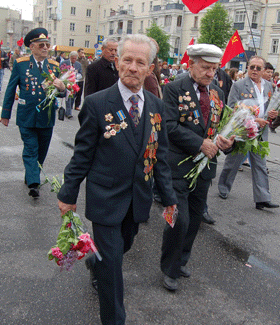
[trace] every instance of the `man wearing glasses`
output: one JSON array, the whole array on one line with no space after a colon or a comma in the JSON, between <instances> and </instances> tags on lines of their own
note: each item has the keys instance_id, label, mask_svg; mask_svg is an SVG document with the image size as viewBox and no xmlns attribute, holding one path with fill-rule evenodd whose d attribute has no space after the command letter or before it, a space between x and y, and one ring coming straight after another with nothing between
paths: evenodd
<instances>
[{"instance_id":1,"label":"man wearing glasses","mask_svg":"<svg viewBox=\"0 0 280 325\"><path fill-rule=\"evenodd\" d=\"M264 128L269 123L264 118L265 113L271 96L272 96L273 90L271 83L262 78L266 62L262 57L254 56L249 60L248 71L248 77L238 81L232 85L228 100L228 104L230 107L234 107L235 103L241 100L245 100L245 104L249 105L253 105L257 103L260 109L259 115L256 119L260 128ZM254 202L256 203L256 209L264 210L262 208L278 208L280 205L271 203L271 195L269 189L269 185L266 164L266 160L262 159L260 155L250 152L248 152L251 164ZM245 157L241 154L236 155L228 155L226 158L223 169L220 176L218 186L219 192L219 196L224 199L227 199L239 167ZM267 113L271 119L275 119L277 116L277 111L273 110ZM266 127L262 136L263 141L268 141L268 127Z\"/></svg>"},{"instance_id":2,"label":"man wearing glasses","mask_svg":"<svg viewBox=\"0 0 280 325\"><path fill-rule=\"evenodd\" d=\"M56 67L60 64L53 60L47 59L50 46L47 29L41 28L37 28L30 31L26 36L24 40L25 46L29 47L32 53L30 57L26 56L15 60L11 76L6 90L1 117L1 123L8 127L14 101L16 88L19 85L20 90L17 110L16 123L19 127L19 129L24 146L22 155L25 168L25 182L29 189L29 196L35 198L39 198L40 171L38 161L42 165L46 157L52 135L53 128L55 121L55 114L56 104L52 105L50 120L48 114L48 109L42 110L43 105L39 106L45 99L45 92L41 85L45 78L42 75L43 72L48 73L53 72L55 76L59 76ZM66 93L64 84L60 79L55 79L53 84L60 92L59 96L64 97Z\"/></svg>"}]
</instances>

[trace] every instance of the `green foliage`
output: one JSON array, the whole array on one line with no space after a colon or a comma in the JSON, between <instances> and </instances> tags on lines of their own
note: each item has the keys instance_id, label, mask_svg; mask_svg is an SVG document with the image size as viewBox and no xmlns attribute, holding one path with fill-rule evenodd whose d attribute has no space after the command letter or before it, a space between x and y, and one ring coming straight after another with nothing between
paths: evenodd
<instances>
[{"instance_id":1,"label":"green foliage","mask_svg":"<svg viewBox=\"0 0 280 325\"><path fill-rule=\"evenodd\" d=\"M161 27L157 26L155 22L153 22L150 28L146 29L146 35L156 40L159 46L159 50L158 57L163 60L167 60L169 56L170 47L169 40L170 36L166 34L166 33Z\"/></svg>"},{"instance_id":2,"label":"green foliage","mask_svg":"<svg viewBox=\"0 0 280 325\"><path fill-rule=\"evenodd\" d=\"M201 35L197 42L200 43L213 44L221 48L225 48L234 31L233 32L232 23L229 17L228 12L220 2L216 2L212 9L208 9L207 12L201 20L200 33Z\"/></svg>"}]
</instances>

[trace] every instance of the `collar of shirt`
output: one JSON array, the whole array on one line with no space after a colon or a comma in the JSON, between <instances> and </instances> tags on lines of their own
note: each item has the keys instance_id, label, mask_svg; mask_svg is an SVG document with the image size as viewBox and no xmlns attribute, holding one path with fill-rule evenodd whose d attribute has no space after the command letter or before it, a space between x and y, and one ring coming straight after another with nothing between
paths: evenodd
<instances>
[{"instance_id":1,"label":"collar of shirt","mask_svg":"<svg viewBox=\"0 0 280 325\"><path fill-rule=\"evenodd\" d=\"M251 79L252 82L254 87L255 93L256 93L259 106L260 110L258 118L263 118L264 116L264 93L263 95L265 81L263 80L265 79L261 79L261 92L259 89L256 83Z\"/></svg>"},{"instance_id":2,"label":"collar of shirt","mask_svg":"<svg viewBox=\"0 0 280 325\"><path fill-rule=\"evenodd\" d=\"M192 81L194 81L193 84L194 89L196 93L198 100L199 102L200 98L200 92L198 88L199 85L196 83L192 78ZM210 87L209 85L206 86L207 88L208 93L209 95Z\"/></svg>"},{"instance_id":3,"label":"collar of shirt","mask_svg":"<svg viewBox=\"0 0 280 325\"><path fill-rule=\"evenodd\" d=\"M139 97L138 105L140 116L142 115L144 104L144 98L143 89L141 88L138 93L134 93L130 90L124 85L123 84L119 78L118 83L118 87L125 106L128 112L129 112L130 109L132 105L130 100L129 99L132 95L136 95L137 94Z\"/></svg>"},{"instance_id":4,"label":"collar of shirt","mask_svg":"<svg viewBox=\"0 0 280 325\"><path fill-rule=\"evenodd\" d=\"M34 58L36 57L33 57L35 61L38 68L39 68L39 67L38 63L41 62L42 66L42 70L43 69L44 61L46 60L41 61L38 61Z\"/></svg>"}]
</instances>

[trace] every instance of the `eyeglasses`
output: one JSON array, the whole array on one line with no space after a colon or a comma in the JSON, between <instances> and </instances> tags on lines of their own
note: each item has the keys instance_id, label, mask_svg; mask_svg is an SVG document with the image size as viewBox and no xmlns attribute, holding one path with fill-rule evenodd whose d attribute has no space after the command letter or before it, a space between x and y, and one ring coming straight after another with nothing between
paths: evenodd
<instances>
[{"instance_id":1,"label":"eyeglasses","mask_svg":"<svg viewBox=\"0 0 280 325\"><path fill-rule=\"evenodd\" d=\"M45 45L47 48L50 48L50 43L47 43L46 42L42 43L38 44L38 45L40 49L44 48Z\"/></svg>"},{"instance_id":2,"label":"eyeglasses","mask_svg":"<svg viewBox=\"0 0 280 325\"><path fill-rule=\"evenodd\" d=\"M250 68L250 70L254 70L256 68L257 71L261 71L262 69L262 67L253 65L251 65Z\"/></svg>"}]
</instances>

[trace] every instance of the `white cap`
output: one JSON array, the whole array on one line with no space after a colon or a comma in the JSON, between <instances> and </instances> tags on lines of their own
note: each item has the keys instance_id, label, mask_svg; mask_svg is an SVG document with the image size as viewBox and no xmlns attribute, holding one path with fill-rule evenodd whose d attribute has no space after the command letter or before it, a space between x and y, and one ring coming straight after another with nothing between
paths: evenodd
<instances>
[{"instance_id":1,"label":"white cap","mask_svg":"<svg viewBox=\"0 0 280 325\"><path fill-rule=\"evenodd\" d=\"M219 63L221 58L223 54L222 50L218 47L214 45L210 44L197 44L193 45L189 45L187 48L187 52L188 56L196 56L202 58L204 61L212 63Z\"/></svg>"}]
</instances>

